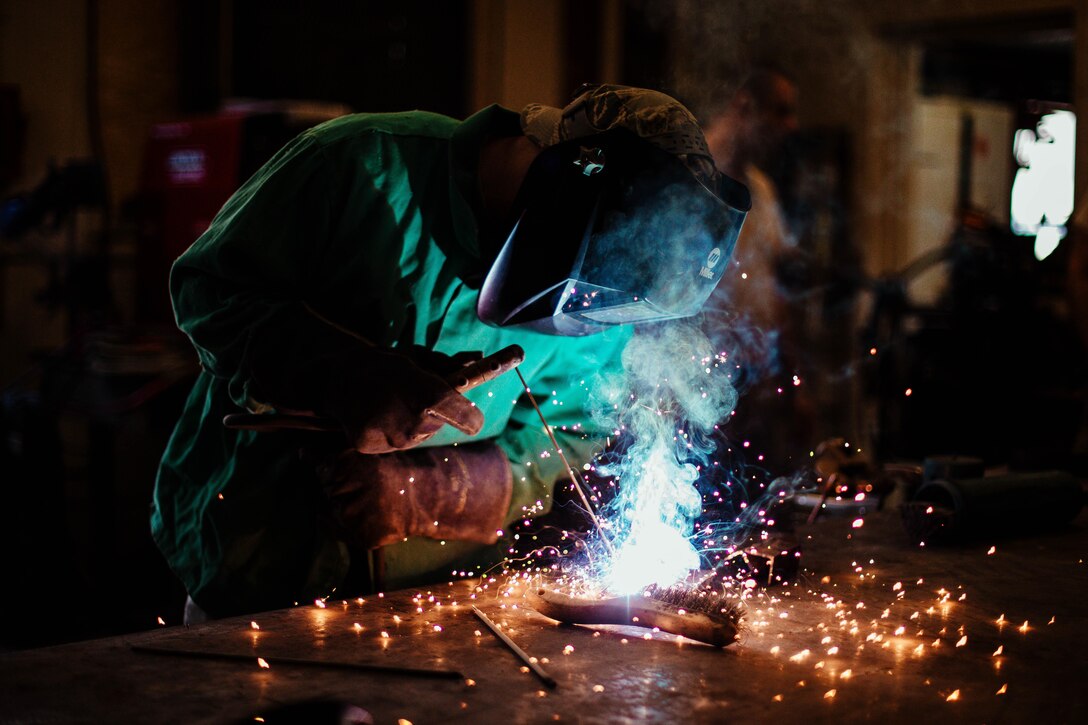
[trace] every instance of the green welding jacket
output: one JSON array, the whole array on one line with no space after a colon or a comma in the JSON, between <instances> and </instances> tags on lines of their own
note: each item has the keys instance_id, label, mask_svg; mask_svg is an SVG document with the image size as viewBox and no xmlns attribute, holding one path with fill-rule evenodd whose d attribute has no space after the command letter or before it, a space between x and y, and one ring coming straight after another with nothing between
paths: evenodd
<instances>
[{"instance_id":1,"label":"green welding jacket","mask_svg":"<svg viewBox=\"0 0 1088 725\"><path fill-rule=\"evenodd\" d=\"M475 316L476 280L485 267L478 248L476 168L480 146L487 137L521 133L516 113L492 105L463 122L430 113L360 114L337 119L305 132L282 150L236 192L200 238L174 263L170 283L176 319L197 350L202 370L164 453L157 476L150 527L161 552L197 603L219 616L281 607L332 594L347 575L351 553L323 522L314 468L298 454L316 434L302 431L253 432L224 429L222 417L242 410L251 394L253 350L281 350L284 361L298 358L295 341L307 338L300 326L318 324L305 308L377 344L392 348L416 344L447 354L468 351L493 352L515 342L527 353L521 368L573 466L579 467L604 440L590 431L584 404L594 375L618 364L629 331L617 327L591 337L565 338L487 326ZM566 474L515 375L505 375L466 394L486 416L483 431L471 438L447 426L426 444L441 446L491 438L507 455L513 468L514 491L506 522L547 512L554 481ZM499 548L419 538L385 548L386 585L393 588L443 579L454 570L479 570L499 558Z\"/></svg>"}]
</instances>

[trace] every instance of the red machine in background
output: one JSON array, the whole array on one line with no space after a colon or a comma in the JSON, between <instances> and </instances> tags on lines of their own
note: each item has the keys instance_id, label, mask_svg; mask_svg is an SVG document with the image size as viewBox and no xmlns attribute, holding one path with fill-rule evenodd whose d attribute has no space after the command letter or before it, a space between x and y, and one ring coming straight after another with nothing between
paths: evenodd
<instances>
[{"instance_id":1,"label":"red machine in background","mask_svg":"<svg viewBox=\"0 0 1088 725\"><path fill-rule=\"evenodd\" d=\"M327 104L260 102L231 106L215 115L156 125L151 129L146 148L141 192L142 206L137 282L137 315L141 323L173 324L173 319L168 290L168 277L171 264L201 234L234 191L281 147L306 128L348 112L345 106Z\"/></svg>"}]
</instances>

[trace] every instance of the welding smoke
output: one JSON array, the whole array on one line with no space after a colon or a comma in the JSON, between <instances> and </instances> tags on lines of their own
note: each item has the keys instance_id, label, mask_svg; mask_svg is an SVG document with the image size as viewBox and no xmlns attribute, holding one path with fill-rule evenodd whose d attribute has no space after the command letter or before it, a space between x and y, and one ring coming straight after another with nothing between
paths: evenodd
<instances>
[{"instance_id":1,"label":"welding smoke","mask_svg":"<svg viewBox=\"0 0 1088 725\"><path fill-rule=\"evenodd\" d=\"M699 565L699 556L692 537L694 523L702 511L702 498L695 484L717 446L712 435L716 425L727 417L737 401L736 391L728 378L728 362L713 351L708 340L696 325L684 321L639 327L623 351L623 374L597 381L594 422L611 430L626 442L622 452L599 459L596 471L614 481L618 491L600 513L616 554L604 558L596 574L610 591L627 594L651 583L671 584Z\"/></svg>"}]
</instances>

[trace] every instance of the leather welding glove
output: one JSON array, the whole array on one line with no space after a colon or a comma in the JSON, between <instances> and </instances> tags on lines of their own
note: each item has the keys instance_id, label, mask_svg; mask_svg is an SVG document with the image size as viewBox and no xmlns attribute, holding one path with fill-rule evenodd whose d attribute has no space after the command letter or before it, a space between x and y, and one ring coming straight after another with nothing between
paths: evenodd
<instances>
[{"instance_id":1,"label":"leather welding glove","mask_svg":"<svg viewBox=\"0 0 1088 725\"><path fill-rule=\"evenodd\" d=\"M482 442L465 445L431 448L381 455L362 455L350 449L317 468L336 528L347 541L363 548L373 548L394 543L411 536L474 542L488 544L495 542L509 508L512 492L512 471L505 453L493 443Z\"/></svg>"},{"instance_id":2,"label":"leather welding glove","mask_svg":"<svg viewBox=\"0 0 1088 725\"><path fill-rule=\"evenodd\" d=\"M425 442L448 423L467 435L476 435L483 426L483 415L478 408L443 379L440 373L451 373L459 367L460 356L451 357L416 347L403 351L372 349L360 351L340 363L323 386L322 411L340 421L357 452L373 454L404 450Z\"/></svg>"},{"instance_id":3,"label":"leather welding glove","mask_svg":"<svg viewBox=\"0 0 1088 725\"><path fill-rule=\"evenodd\" d=\"M289 346L256 340L250 350L253 385L250 397L281 412L304 412L339 420L351 445L360 453L376 454L408 449L426 441L447 423L471 436L483 428L483 415L475 405L452 387L443 377L481 356L478 352L449 356L417 346L384 349L344 332L315 316L293 326L295 334Z\"/></svg>"}]
</instances>

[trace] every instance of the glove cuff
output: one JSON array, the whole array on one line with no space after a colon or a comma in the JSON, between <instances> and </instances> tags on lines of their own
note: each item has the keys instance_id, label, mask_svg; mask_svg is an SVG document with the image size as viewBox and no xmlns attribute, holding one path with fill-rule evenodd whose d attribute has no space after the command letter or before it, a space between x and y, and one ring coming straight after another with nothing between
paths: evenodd
<instances>
[{"instance_id":1,"label":"glove cuff","mask_svg":"<svg viewBox=\"0 0 1088 725\"><path fill-rule=\"evenodd\" d=\"M414 479L405 489L410 508L406 529L409 535L491 544L495 542L504 523L512 494L513 483L511 466L504 452L491 442L418 450L410 453L397 454L397 458L412 458L410 467Z\"/></svg>"}]
</instances>

